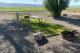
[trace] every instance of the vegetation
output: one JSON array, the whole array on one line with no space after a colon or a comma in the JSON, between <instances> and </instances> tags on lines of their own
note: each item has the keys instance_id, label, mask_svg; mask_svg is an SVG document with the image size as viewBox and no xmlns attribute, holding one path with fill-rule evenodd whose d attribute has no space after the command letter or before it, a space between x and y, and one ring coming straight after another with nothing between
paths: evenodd
<instances>
[{"instance_id":1,"label":"vegetation","mask_svg":"<svg viewBox=\"0 0 80 53\"><path fill-rule=\"evenodd\" d=\"M42 7L2 7L1 6L0 11L44 11L46 10Z\"/></svg>"},{"instance_id":2,"label":"vegetation","mask_svg":"<svg viewBox=\"0 0 80 53\"><path fill-rule=\"evenodd\" d=\"M46 9L42 7L42 8L30 7L3 7L5 8L1 7L0 10L1 11L5 11L3 12L8 11L33 11L31 12L40 11L46 11ZM65 10L66 11L74 12L72 11L76 12L74 11L80 12L80 8L78 7L70 7ZM48 14L47 13L47 15L48 15ZM50 15L50 14L49 13L49 15Z\"/></svg>"},{"instance_id":3,"label":"vegetation","mask_svg":"<svg viewBox=\"0 0 80 53\"><path fill-rule=\"evenodd\" d=\"M21 20L20 23L21 23L21 27L26 28L27 27L31 28L31 30L39 32L38 31L44 32L43 33L47 35L45 36L50 36L58 34L61 34L61 32L67 29L65 27L60 25L47 22L45 24L44 20L43 22L38 22L37 19L32 19L34 18L30 19L30 21L24 18L19 19ZM35 20L35 21L34 22L34 20Z\"/></svg>"},{"instance_id":4,"label":"vegetation","mask_svg":"<svg viewBox=\"0 0 80 53\"><path fill-rule=\"evenodd\" d=\"M61 16L62 9L63 10L64 10L68 7L69 1L70 0L45 0L44 3L44 4L48 11L49 10L53 16Z\"/></svg>"}]
</instances>

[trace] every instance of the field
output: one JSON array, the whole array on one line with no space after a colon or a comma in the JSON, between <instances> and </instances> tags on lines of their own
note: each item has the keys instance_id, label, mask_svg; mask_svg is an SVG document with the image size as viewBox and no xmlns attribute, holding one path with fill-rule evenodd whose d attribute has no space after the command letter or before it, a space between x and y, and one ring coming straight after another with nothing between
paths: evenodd
<instances>
[{"instance_id":1,"label":"field","mask_svg":"<svg viewBox=\"0 0 80 53\"><path fill-rule=\"evenodd\" d=\"M0 7L0 11L35 11L33 12L38 11L45 11L47 10L43 7ZM67 11L76 12L80 12L80 8L78 7L70 7L65 10L63 11Z\"/></svg>"},{"instance_id":2,"label":"field","mask_svg":"<svg viewBox=\"0 0 80 53\"><path fill-rule=\"evenodd\" d=\"M2 7L1 6L0 11L43 11L46 10L42 7L35 7L37 8L33 7Z\"/></svg>"}]
</instances>

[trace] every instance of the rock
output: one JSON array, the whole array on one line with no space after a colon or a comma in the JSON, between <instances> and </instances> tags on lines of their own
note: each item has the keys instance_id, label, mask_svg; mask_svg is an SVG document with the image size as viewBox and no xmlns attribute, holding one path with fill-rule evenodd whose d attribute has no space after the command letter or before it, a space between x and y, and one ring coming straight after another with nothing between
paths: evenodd
<instances>
[{"instance_id":1,"label":"rock","mask_svg":"<svg viewBox=\"0 0 80 53\"><path fill-rule=\"evenodd\" d=\"M72 31L73 32L69 31L64 31L60 33L64 36L62 37L69 37L67 38L73 37L71 38L75 37L75 33Z\"/></svg>"},{"instance_id":2,"label":"rock","mask_svg":"<svg viewBox=\"0 0 80 53\"><path fill-rule=\"evenodd\" d=\"M63 35L63 39L69 40L70 41L74 41L76 37L77 39L77 36L80 36L79 32L76 30L72 30L74 31L64 31L60 33Z\"/></svg>"},{"instance_id":3,"label":"rock","mask_svg":"<svg viewBox=\"0 0 80 53\"><path fill-rule=\"evenodd\" d=\"M74 36L80 36L80 33L76 30L71 31L76 35Z\"/></svg>"},{"instance_id":4,"label":"rock","mask_svg":"<svg viewBox=\"0 0 80 53\"><path fill-rule=\"evenodd\" d=\"M38 32L33 34L34 38L39 46L41 46L47 43L48 43L48 41L44 35L45 34L40 33L42 32Z\"/></svg>"},{"instance_id":5,"label":"rock","mask_svg":"<svg viewBox=\"0 0 80 53\"><path fill-rule=\"evenodd\" d=\"M37 32L33 34L35 40L41 40L42 39L44 35L40 32Z\"/></svg>"},{"instance_id":6,"label":"rock","mask_svg":"<svg viewBox=\"0 0 80 53\"><path fill-rule=\"evenodd\" d=\"M67 14L63 14L63 16L69 16Z\"/></svg>"},{"instance_id":7,"label":"rock","mask_svg":"<svg viewBox=\"0 0 80 53\"><path fill-rule=\"evenodd\" d=\"M0 36L0 43L4 38L4 37L1 33Z\"/></svg>"}]
</instances>

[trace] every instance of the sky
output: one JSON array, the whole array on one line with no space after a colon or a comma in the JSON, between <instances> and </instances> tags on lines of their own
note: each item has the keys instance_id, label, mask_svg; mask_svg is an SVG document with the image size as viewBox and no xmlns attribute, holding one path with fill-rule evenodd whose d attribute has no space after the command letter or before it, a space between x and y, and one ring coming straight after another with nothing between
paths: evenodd
<instances>
[{"instance_id":1,"label":"sky","mask_svg":"<svg viewBox=\"0 0 80 53\"><path fill-rule=\"evenodd\" d=\"M78 0L74 1L74 0L70 2L70 6L80 6L80 0L76 1Z\"/></svg>"},{"instance_id":2,"label":"sky","mask_svg":"<svg viewBox=\"0 0 80 53\"><path fill-rule=\"evenodd\" d=\"M32 4L42 4L44 2L41 0L0 0L0 2L11 3L21 3Z\"/></svg>"},{"instance_id":3,"label":"sky","mask_svg":"<svg viewBox=\"0 0 80 53\"><path fill-rule=\"evenodd\" d=\"M0 2L11 3L19 3L32 4L43 4L43 0L0 0ZM75 1L74 0L70 2L71 7L72 5L75 6L73 5L80 6L80 1L79 1L75 3Z\"/></svg>"}]
</instances>

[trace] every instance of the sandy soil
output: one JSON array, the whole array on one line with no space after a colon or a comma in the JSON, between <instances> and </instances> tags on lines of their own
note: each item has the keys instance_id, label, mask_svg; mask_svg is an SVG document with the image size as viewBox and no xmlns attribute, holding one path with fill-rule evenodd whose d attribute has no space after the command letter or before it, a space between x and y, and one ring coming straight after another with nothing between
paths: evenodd
<instances>
[{"instance_id":1,"label":"sandy soil","mask_svg":"<svg viewBox=\"0 0 80 53\"><path fill-rule=\"evenodd\" d=\"M74 41L68 41L62 38L62 36L55 36L47 38L49 42L46 44L42 46L38 46L35 42L34 44L35 40L34 42L33 37L30 33L31 33L31 30L30 32L28 28L28 30L24 32L25 31L18 31L18 26L17 28L14 24L10 24L6 22L10 22L15 18L17 17L10 14L0 14L0 30L1 34L0 35L3 34L2 36L4 36L7 40L6 41L8 40L11 46L12 44L13 48L12 50L16 51L13 53L17 52L15 53L34 53L32 52L37 53L35 52L40 53L80 53L80 39L78 36L78 40L74 39ZM66 26L67 27L75 29L79 31L80 27L79 23L80 25L80 19L79 21L80 18L76 17L78 18L76 19L75 20L76 16L75 18L72 18L72 16L65 19L65 17L63 20L59 19L61 20L56 20L51 17L44 16L47 12L41 13L43 12L32 12L34 13L30 12L32 16L33 15L38 16L42 16L45 18L48 18L46 19L53 22L51 23L54 23ZM7 20L9 21L4 21L6 20ZM11 29L12 30L9 29L10 27ZM4 49L5 51L7 50L5 49ZM8 51L12 51L10 50L9 50ZM4 41L2 42L4 43ZM5 43L8 44L6 42ZM1 47L0 48L3 49ZM9 52L11 53L13 52ZM4 22L4 25L3 23ZM76 25L77 24L79 25ZM0 45L1 46L1 43ZM4 45L5 47L5 44Z\"/></svg>"}]
</instances>

